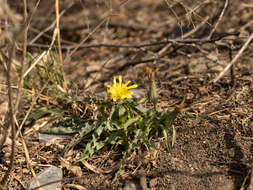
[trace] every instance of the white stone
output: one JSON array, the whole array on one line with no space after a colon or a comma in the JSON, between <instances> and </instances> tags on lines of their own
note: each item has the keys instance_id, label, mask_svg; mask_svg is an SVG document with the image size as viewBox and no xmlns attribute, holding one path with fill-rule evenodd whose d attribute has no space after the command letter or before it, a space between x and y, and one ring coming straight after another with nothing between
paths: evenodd
<instances>
[{"instance_id":1,"label":"white stone","mask_svg":"<svg viewBox=\"0 0 253 190\"><path fill-rule=\"evenodd\" d=\"M61 168L58 168L54 166L51 166L49 167L37 175L37 177L41 186L44 185L46 185L46 186L41 187L41 190L61 190L60 184L61 186L61 181L58 180L62 180L63 176L63 173ZM28 187L28 190L31 190L37 187L36 183L34 179L32 179ZM47 185L46 184L50 183L51 182L56 182L51 184Z\"/></svg>"}]
</instances>

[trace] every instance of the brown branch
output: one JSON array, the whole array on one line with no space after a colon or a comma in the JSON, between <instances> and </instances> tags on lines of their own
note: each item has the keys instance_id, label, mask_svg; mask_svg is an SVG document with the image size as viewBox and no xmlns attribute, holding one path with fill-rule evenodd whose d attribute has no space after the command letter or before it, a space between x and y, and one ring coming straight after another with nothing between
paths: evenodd
<instances>
[{"instance_id":1,"label":"brown branch","mask_svg":"<svg viewBox=\"0 0 253 190\"><path fill-rule=\"evenodd\" d=\"M116 16L114 15L112 10L106 12L104 17L102 18L97 26L83 39L82 39L80 43L72 48L70 49L74 49L69 53L68 53L66 57L63 61L64 63L70 60L70 57L82 46L83 46L84 43L99 29L107 20L109 18L113 16ZM122 0L117 8L118 9L122 7L123 6L128 3L129 0L123 0L123 2ZM70 50L69 48L68 50Z\"/></svg>"},{"instance_id":2,"label":"brown branch","mask_svg":"<svg viewBox=\"0 0 253 190\"><path fill-rule=\"evenodd\" d=\"M213 82L216 83L229 69L238 59L247 47L253 38L253 32L248 39L239 51L231 62L227 65L223 71L221 71L219 75L215 78Z\"/></svg>"},{"instance_id":3,"label":"brown branch","mask_svg":"<svg viewBox=\"0 0 253 190\"><path fill-rule=\"evenodd\" d=\"M23 39L23 55L22 59L21 64L20 78L18 86L17 98L15 104L15 112L14 116L17 113L21 97L21 93L23 85L24 78L23 78L25 66L25 64L27 61L26 57L27 55L27 43L28 25L28 17L27 8L27 4L26 0L23 1L24 5L24 22Z\"/></svg>"},{"instance_id":4,"label":"brown branch","mask_svg":"<svg viewBox=\"0 0 253 190\"><path fill-rule=\"evenodd\" d=\"M56 20L55 19L53 23L52 23L47 27L36 35L28 44L32 44L42 36L48 31L54 28L56 24ZM66 9L62 11L59 15L60 18L66 11ZM31 29L34 30L36 29Z\"/></svg>"},{"instance_id":5,"label":"brown branch","mask_svg":"<svg viewBox=\"0 0 253 190\"><path fill-rule=\"evenodd\" d=\"M1 184L1 186L5 187L7 180L13 167L14 162L15 150L15 135L16 131L14 121L14 115L13 104L12 97L13 99L11 84L11 70L12 58L14 54L15 50L15 42L13 41L12 45L9 52L11 54L9 54L10 56L7 65L6 79L8 87L8 115L7 128L11 128L12 143L11 148L10 163L8 166L8 168L0 184Z\"/></svg>"},{"instance_id":6,"label":"brown branch","mask_svg":"<svg viewBox=\"0 0 253 190\"><path fill-rule=\"evenodd\" d=\"M142 63L147 63L156 61L174 52L183 47L182 45L180 46L175 47L173 50L171 50L165 51L165 52L155 58L148 59L135 61L130 62L126 62L125 64L118 68L117 69L114 73L110 75L110 79L112 76L112 75L116 74L115 73L123 71L125 69L130 66L135 66Z\"/></svg>"},{"instance_id":7,"label":"brown branch","mask_svg":"<svg viewBox=\"0 0 253 190\"><path fill-rule=\"evenodd\" d=\"M211 39L169 39L161 41L154 42L150 42L137 44L115 44L99 43L95 44L79 45L78 48L75 44L75 46L64 46L64 44L61 48L65 50L77 49L84 48L96 48L103 47L122 48L139 48L152 46L165 45L169 43L180 44L202 44L215 42L220 40L228 36L238 36L239 34L239 32L234 32L236 33L226 33L217 35L215 38ZM48 45L34 43L32 44L28 44L28 46L33 47L43 48L47 48L50 46Z\"/></svg>"},{"instance_id":8,"label":"brown branch","mask_svg":"<svg viewBox=\"0 0 253 190\"><path fill-rule=\"evenodd\" d=\"M218 26L221 21L223 16L224 16L224 14L229 2L228 1L230 0L226 0L224 6L220 15L217 22L216 23L214 27L210 33L207 39L210 40L212 37Z\"/></svg>"}]
</instances>

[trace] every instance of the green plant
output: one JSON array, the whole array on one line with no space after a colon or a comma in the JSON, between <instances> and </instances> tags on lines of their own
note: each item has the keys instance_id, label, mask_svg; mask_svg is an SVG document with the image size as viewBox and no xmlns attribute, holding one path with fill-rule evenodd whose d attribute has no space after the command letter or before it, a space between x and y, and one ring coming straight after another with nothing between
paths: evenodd
<instances>
[{"instance_id":1,"label":"green plant","mask_svg":"<svg viewBox=\"0 0 253 190\"><path fill-rule=\"evenodd\" d=\"M68 120L63 120L66 122L71 122L72 125L57 127L43 131L45 133L79 133L65 148L63 154L65 157L67 153L85 138L90 139L77 162L90 158L96 153L104 147L108 146L112 149L118 147L122 148L123 152L120 169L118 171L115 176L115 180L123 168L126 160L131 154L137 146L144 145L148 148L155 147L150 139L163 136L165 138L168 150L172 147L176 139L176 131L173 125L174 121L181 112L184 104L177 105L174 110L163 110L157 106L157 95L153 71L149 69L150 89L147 97L137 101L130 100L132 92L129 89L137 87L137 85L127 86L130 82L123 84L121 75L118 78L119 83L114 76L114 85L108 85L107 96L104 101L95 98L91 99L86 99L86 105L95 105L97 111L89 118L83 118L77 117L77 114L69 113ZM84 102L78 101L74 101L69 104L79 106ZM153 105L152 107L148 108L144 106L147 101L150 101Z\"/></svg>"}]
</instances>

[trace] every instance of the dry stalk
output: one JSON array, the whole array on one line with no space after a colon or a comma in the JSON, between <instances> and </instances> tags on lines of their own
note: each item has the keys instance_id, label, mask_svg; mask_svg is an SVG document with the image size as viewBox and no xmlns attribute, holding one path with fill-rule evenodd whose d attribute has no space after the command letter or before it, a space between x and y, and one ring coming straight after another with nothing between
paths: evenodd
<instances>
[{"instance_id":1,"label":"dry stalk","mask_svg":"<svg viewBox=\"0 0 253 190\"><path fill-rule=\"evenodd\" d=\"M61 42L60 27L60 22L59 7L59 0L55 0L55 6L56 18L56 22L57 36L58 50L59 56L61 67L62 72L63 76L63 88L66 92L67 88L67 83L65 75L63 71L63 60L62 55Z\"/></svg>"},{"instance_id":2,"label":"dry stalk","mask_svg":"<svg viewBox=\"0 0 253 190\"><path fill-rule=\"evenodd\" d=\"M6 79L8 94L8 111L6 115L5 128L5 133L0 143L1 147L4 144L9 132L10 129L11 133L11 141L12 139L11 147L10 162L8 166L8 169L6 170L4 175L0 182L0 189L5 189L5 187L11 172L14 164L15 152L15 136L16 130L14 120L15 115L15 111L13 107L13 95L11 85L12 78L11 77L12 59L15 54L15 38L14 40L9 40L10 42L10 46L8 49L8 56L10 57L5 56L3 52L1 50L2 58L4 59L2 59L5 65L5 71ZM0 0L1 5L0 8L1 13L0 18L3 18L6 22L7 24L7 20L12 21L12 24L16 24L16 25L18 29L18 16L15 15L9 8L6 2L4 2ZM7 33L9 34L7 38L10 39L11 34L12 36L11 32L7 31L6 31L6 35ZM8 18L11 14L14 18ZM6 36L4 36L4 39L6 39Z\"/></svg>"},{"instance_id":3,"label":"dry stalk","mask_svg":"<svg viewBox=\"0 0 253 190\"><path fill-rule=\"evenodd\" d=\"M23 1L24 5L24 20L25 24L23 42L23 59L21 65L20 82L18 86L18 94L16 104L15 110L16 108L15 116L17 112L21 96L21 91L23 86L24 78L24 74L25 64L27 61L26 57L27 51L27 41L28 27L29 29L28 22L27 5L27 1L25 0ZM21 133L18 133L21 138L21 140L25 154L25 156L28 167L30 170L35 180L37 186L40 186L40 184L35 173L31 164L30 163L29 153L28 153L26 145L23 137ZM17 126L19 126L17 120L16 121ZM40 188L39 190L41 190ZM38 3L37 4L38 6ZM20 127L19 128L20 130Z\"/></svg>"},{"instance_id":4,"label":"dry stalk","mask_svg":"<svg viewBox=\"0 0 253 190\"><path fill-rule=\"evenodd\" d=\"M14 162L15 150L15 139L17 138L18 134L16 136L16 127L14 121L16 121L16 124L19 128L19 125L16 119L16 115L18 111L19 105L21 98L23 84L24 78L25 63L27 62L26 56L27 52L27 36L29 25L28 19L27 6L27 1L25 0L23 1L24 7L24 28L20 29L20 32L23 33L23 58L21 62L20 80L19 81L17 89L17 96L14 109L13 108L13 98L11 82L11 74L12 58L15 54L15 40L12 40L12 44L11 49L9 52L10 56L6 65L7 65L6 77L7 81L8 90L8 94L9 110L8 109L9 118L7 123L7 127L8 129L10 125L11 126L12 138L12 145L11 150L10 163L7 171L6 171L1 183L3 187L5 186L8 178L10 174L13 167ZM20 134L25 152L27 162L30 169L33 175L38 186L40 185L34 171L31 167L31 165L29 161L29 157L26 146L24 143L24 140L21 134ZM38 6L39 2L38 2L36 7ZM34 10L33 14L36 11Z\"/></svg>"},{"instance_id":5,"label":"dry stalk","mask_svg":"<svg viewBox=\"0 0 253 190\"><path fill-rule=\"evenodd\" d=\"M21 63L20 79L19 82L18 86L17 97L15 105L15 111L14 115L16 115L17 114L20 101L24 78L23 76L25 67L25 63L27 62L26 56L27 52L27 42L28 24L28 19L27 8L27 4L26 0L23 1L24 5L24 22L23 39L23 57Z\"/></svg>"},{"instance_id":6,"label":"dry stalk","mask_svg":"<svg viewBox=\"0 0 253 190\"><path fill-rule=\"evenodd\" d=\"M37 186L40 187L40 183L32 166L30 159L28 150L24 139L21 132L20 134L19 132L19 135L21 138L22 145L24 149L25 156L28 167L30 170L33 176ZM37 189L41 190L43 189L39 188Z\"/></svg>"},{"instance_id":7,"label":"dry stalk","mask_svg":"<svg viewBox=\"0 0 253 190\"><path fill-rule=\"evenodd\" d=\"M11 148L10 163L8 166L8 168L4 175L0 184L3 187L5 187L9 176L13 167L15 154L15 136L16 130L14 122L14 113L15 115L13 108L13 97L11 85L11 68L12 58L15 53L15 43L14 40L9 51L9 54L10 56L8 60L7 65L6 79L8 87L8 117L6 126L7 130L10 128L11 128L11 135L12 143Z\"/></svg>"}]
</instances>

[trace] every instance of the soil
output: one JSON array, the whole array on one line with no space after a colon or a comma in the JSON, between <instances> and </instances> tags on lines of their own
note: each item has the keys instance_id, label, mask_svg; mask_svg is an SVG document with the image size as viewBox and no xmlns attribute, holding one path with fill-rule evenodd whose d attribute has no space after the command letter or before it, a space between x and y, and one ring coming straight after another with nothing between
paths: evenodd
<instances>
[{"instance_id":1,"label":"soil","mask_svg":"<svg viewBox=\"0 0 253 190\"><path fill-rule=\"evenodd\" d=\"M63 185L64 189L78 189L106 189L126 189L130 182L139 184L140 188L145 189L143 182L151 189L196 190L235 190L244 189L252 190L253 176L253 82L253 46L251 42L231 69L216 82L213 81L239 51L253 30L252 19L253 21L252 1L230 1L211 40L206 40L220 17L224 5L224 1L156 1L150 0L128 1L82 1L73 1L62 0L60 4L60 11L66 10L61 19L61 33L64 59L73 50L72 45L81 45L69 58L64 60L64 66L67 82L78 87L80 96L105 91L106 85L112 81L112 76L122 74L125 81L130 80L141 88L147 88L148 79L144 67L151 67L156 75L156 81L159 91L159 105L165 109L172 109L173 104L185 100L185 111L194 118L179 117L174 124L177 132L176 142L171 151L167 151L163 139L154 139L157 149L138 148L129 159L117 183L111 183L115 172L105 172L117 166L120 156L120 150L111 150L104 149L86 162L97 169L91 170L83 164L74 164L74 156L78 150L74 150L67 159L71 165L78 166L81 170L78 174L65 167ZM38 142L38 133L33 125L28 127L35 129L24 135L32 164L36 172L43 170L48 164L61 167L60 157L62 149L70 141L46 145ZM54 2L41 1L31 20L28 41L32 40L38 33L55 21ZM22 146L18 146L13 170L8 183L9 189L19 190L24 189L32 177L31 172L27 167ZM53 29L45 33L34 43L28 44L28 51L35 56L47 48L52 39ZM10 147L6 146L0 152L0 176L4 174L8 164L6 153ZM10 7L18 13L22 14L23 6L19 1L12 1ZM136 46L146 43L164 42L157 45L138 47L119 47L116 45L132 44ZM30 15L36 4L29 1L28 5ZM34 123L38 125L49 118L43 118ZM188 39L199 39L195 42L187 42ZM84 43L80 44L83 39L87 39ZM178 40L172 43L168 40ZM71 1L73 5L69 8Z\"/></svg>"}]
</instances>

